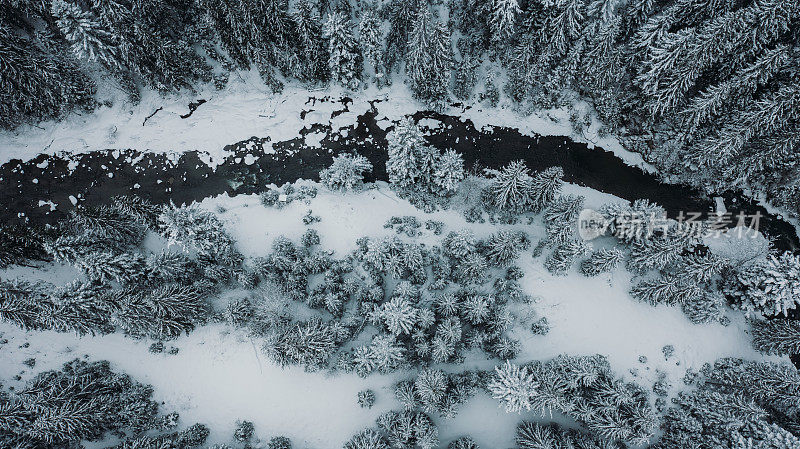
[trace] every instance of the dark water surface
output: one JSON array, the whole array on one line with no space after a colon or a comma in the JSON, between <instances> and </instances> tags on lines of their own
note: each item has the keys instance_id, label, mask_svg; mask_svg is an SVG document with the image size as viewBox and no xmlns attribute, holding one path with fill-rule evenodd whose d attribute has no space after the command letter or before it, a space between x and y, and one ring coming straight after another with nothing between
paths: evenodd
<instances>
[{"instance_id":1,"label":"dark water surface","mask_svg":"<svg viewBox=\"0 0 800 449\"><path fill-rule=\"evenodd\" d=\"M58 156L40 155L29 161L13 160L0 166L0 222L53 223L74 207L70 195L80 204L92 205L104 204L111 196L134 193L158 203L173 201L178 204L224 193L235 194L261 192L268 183L282 184L302 178L318 180L318 172L330 164L333 155L345 151L355 151L371 160L375 168L368 181L386 180L386 131L378 126L377 110L373 101L372 108L358 117L355 125L335 130L328 125L315 125L299 130L298 138L274 143L266 136L258 136L226 146L232 154L214 170L207 166L196 151L184 152L179 158L157 153L146 153L133 149L110 149L75 155ZM441 125L430 129L428 139L433 146L443 149L452 148L462 154L468 167L498 168L516 159L523 159L531 169L538 170L557 165L563 168L565 181L585 186L632 201L642 198L661 204L672 218L682 212L711 212L714 208L714 200L691 187L662 183L656 176L626 164L610 152L559 136L527 136L512 128L496 127L478 130L471 121L432 112L418 112L413 118L435 120ZM788 250L799 248L800 243L794 226L741 194L724 194L725 206L734 216L741 211L748 215L761 214L759 229L774 240L777 249ZM303 141L306 133L325 132L319 148L307 147ZM338 100L344 107L331 115L349 112L350 98ZM249 154L256 156L255 162L246 165L244 157ZM51 201L58 205L52 212L49 204L40 205L40 201ZM265 154L264 147L270 144L275 154ZM309 98L310 103L333 100ZM191 104L196 109L202 102Z\"/></svg>"}]
</instances>

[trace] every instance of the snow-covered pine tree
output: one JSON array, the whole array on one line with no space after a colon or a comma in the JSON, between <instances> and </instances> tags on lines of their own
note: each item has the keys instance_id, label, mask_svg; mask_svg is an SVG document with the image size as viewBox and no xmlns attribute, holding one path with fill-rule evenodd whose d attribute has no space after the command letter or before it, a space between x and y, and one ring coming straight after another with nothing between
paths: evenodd
<instances>
[{"instance_id":1,"label":"snow-covered pine tree","mask_svg":"<svg viewBox=\"0 0 800 449\"><path fill-rule=\"evenodd\" d=\"M521 11L519 6L517 0L493 0L492 9L492 15L490 20L493 37L494 42L501 43L514 33L516 18Z\"/></svg>"},{"instance_id":2,"label":"snow-covered pine tree","mask_svg":"<svg viewBox=\"0 0 800 449\"><path fill-rule=\"evenodd\" d=\"M424 410L428 413L432 413L438 410L442 401L447 393L448 383L447 376L442 370L427 368L419 372L414 382L414 387L416 395Z\"/></svg>"},{"instance_id":3,"label":"snow-covered pine tree","mask_svg":"<svg viewBox=\"0 0 800 449\"><path fill-rule=\"evenodd\" d=\"M350 438L344 445L344 449L390 449L390 446L387 440L382 436L380 432L372 428L367 428Z\"/></svg>"},{"instance_id":4,"label":"snow-covered pine tree","mask_svg":"<svg viewBox=\"0 0 800 449\"><path fill-rule=\"evenodd\" d=\"M491 176L491 180L489 188L493 195L495 206L501 209L509 210L519 212L525 211L530 204L532 194L531 189L532 180L529 170L523 161L518 160L512 162L500 170L486 170L486 173Z\"/></svg>"},{"instance_id":5,"label":"snow-covered pine tree","mask_svg":"<svg viewBox=\"0 0 800 449\"><path fill-rule=\"evenodd\" d=\"M320 181L332 190L354 190L360 188L363 184L364 175L371 172L373 167L371 163L366 157L356 154L344 153L334 157L331 165L327 168L320 171Z\"/></svg>"},{"instance_id":6,"label":"snow-covered pine tree","mask_svg":"<svg viewBox=\"0 0 800 449\"><path fill-rule=\"evenodd\" d=\"M89 77L82 73L69 58L48 51L37 42L23 37L4 23L0 25L0 68L0 127L10 129L26 121L35 121L60 117L65 113L77 107L89 109L94 105L93 95L95 88Z\"/></svg>"},{"instance_id":7,"label":"snow-covered pine tree","mask_svg":"<svg viewBox=\"0 0 800 449\"><path fill-rule=\"evenodd\" d=\"M242 258L232 237L226 232L222 223L213 213L202 209L195 205L178 207L174 205L165 206L159 216L159 230L171 243L181 245L186 251L197 250L200 256L223 265L234 266L241 264Z\"/></svg>"},{"instance_id":8,"label":"snow-covered pine tree","mask_svg":"<svg viewBox=\"0 0 800 449\"><path fill-rule=\"evenodd\" d=\"M484 282L487 275L488 265L486 259L482 254L475 252L466 255L464 258L460 260L453 273L454 277L459 283L466 284L470 284L474 283L479 284Z\"/></svg>"},{"instance_id":9,"label":"snow-covered pine tree","mask_svg":"<svg viewBox=\"0 0 800 449\"><path fill-rule=\"evenodd\" d=\"M683 28L674 32L659 33L658 37L652 44L638 80L646 94L650 96L649 107L654 116L673 110L683 104L686 96L696 84L703 72L729 58L728 66L737 64L761 52L788 30L789 24L800 12L797 5L772 0L751 3L744 7L715 16L694 27Z\"/></svg>"},{"instance_id":10,"label":"snow-covered pine tree","mask_svg":"<svg viewBox=\"0 0 800 449\"><path fill-rule=\"evenodd\" d=\"M373 338L369 346L369 356L374 362L375 368L382 373L387 373L393 371L401 366L406 360L406 351L403 346L399 344L394 336L387 334L380 334Z\"/></svg>"},{"instance_id":11,"label":"snow-covered pine tree","mask_svg":"<svg viewBox=\"0 0 800 449\"><path fill-rule=\"evenodd\" d=\"M401 334L410 335L417 321L418 309L412 306L410 302L405 298L401 296L396 296L381 306L379 313L382 320L391 334L396 336Z\"/></svg>"},{"instance_id":12,"label":"snow-covered pine tree","mask_svg":"<svg viewBox=\"0 0 800 449\"><path fill-rule=\"evenodd\" d=\"M710 251L705 251L701 252L696 252L680 259L677 265L676 274L681 277L687 277L693 279L698 282L708 282L721 273L730 264L728 260Z\"/></svg>"},{"instance_id":13,"label":"snow-covered pine tree","mask_svg":"<svg viewBox=\"0 0 800 449\"><path fill-rule=\"evenodd\" d=\"M463 436L453 441L448 445L448 449L481 449L478 445L471 437L467 436Z\"/></svg>"},{"instance_id":14,"label":"snow-covered pine tree","mask_svg":"<svg viewBox=\"0 0 800 449\"><path fill-rule=\"evenodd\" d=\"M547 208L544 214L544 219L546 223L550 223L567 224L576 223L585 201L585 197L581 195L570 195L559 195Z\"/></svg>"},{"instance_id":15,"label":"snow-covered pine tree","mask_svg":"<svg viewBox=\"0 0 800 449\"><path fill-rule=\"evenodd\" d=\"M516 443L519 448L532 449L546 449L554 447L573 447L597 449L601 449L613 447L606 439L600 438L593 434L583 432L572 429L566 429L554 423L546 425L530 421L524 421L518 425L516 432Z\"/></svg>"},{"instance_id":16,"label":"snow-covered pine tree","mask_svg":"<svg viewBox=\"0 0 800 449\"><path fill-rule=\"evenodd\" d=\"M359 84L362 70L361 58L356 41L351 32L350 20L339 13L333 13L328 18L324 30L324 35L328 39L329 67L332 79L349 89L356 89Z\"/></svg>"},{"instance_id":17,"label":"snow-covered pine tree","mask_svg":"<svg viewBox=\"0 0 800 449\"><path fill-rule=\"evenodd\" d=\"M666 217L666 212L664 208L645 199L634 200L633 205L625 205L618 203L609 204L605 205L601 208L601 212L608 221L611 234L620 239L626 242L638 241L651 238L654 234L658 226Z\"/></svg>"},{"instance_id":18,"label":"snow-covered pine tree","mask_svg":"<svg viewBox=\"0 0 800 449\"><path fill-rule=\"evenodd\" d=\"M601 273L608 272L612 270L624 259L624 255L623 251L617 248L602 248L592 253L592 255L581 263L581 272L587 276L595 276Z\"/></svg>"},{"instance_id":19,"label":"snow-covered pine tree","mask_svg":"<svg viewBox=\"0 0 800 449\"><path fill-rule=\"evenodd\" d=\"M469 229L461 229L461 230L449 232L442 241L442 246L445 255L456 260L461 260L470 254L475 252L477 248L477 240L473 232Z\"/></svg>"},{"instance_id":20,"label":"snow-covered pine tree","mask_svg":"<svg viewBox=\"0 0 800 449\"><path fill-rule=\"evenodd\" d=\"M480 66L480 60L472 55L462 53L462 60L455 64L454 74L453 95L458 99L464 101L472 98L478 79L478 69Z\"/></svg>"},{"instance_id":21,"label":"snow-covered pine tree","mask_svg":"<svg viewBox=\"0 0 800 449\"><path fill-rule=\"evenodd\" d=\"M120 68L119 55L111 32L103 27L98 19L88 11L83 11L81 7L66 0L54 0L51 5L51 11L61 32L67 40L76 56L81 59L99 62L110 68Z\"/></svg>"},{"instance_id":22,"label":"snow-covered pine tree","mask_svg":"<svg viewBox=\"0 0 800 449\"><path fill-rule=\"evenodd\" d=\"M389 29L386 38L386 55L387 73L391 71L395 65L401 61L404 55L408 55L408 48L410 37L410 33L414 26L414 21L420 8L427 7L427 3L420 0L391 0L385 6L389 24Z\"/></svg>"},{"instance_id":23,"label":"snow-covered pine tree","mask_svg":"<svg viewBox=\"0 0 800 449\"><path fill-rule=\"evenodd\" d=\"M534 175L529 182L530 208L536 213L540 212L549 206L560 192L563 184L562 180L564 173L562 167L550 167Z\"/></svg>"},{"instance_id":24,"label":"snow-covered pine tree","mask_svg":"<svg viewBox=\"0 0 800 449\"><path fill-rule=\"evenodd\" d=\"M449 85L452 66L452 54L450 34L446 24L434 18L428 6L424 4L418 11L409 38L406 68L411 84L411 89L415 96L435 109L441 109L448 98Z\"/></svg>"},{"instance_id":25,"label":"snow-covered pine tree","mask_svg":"<svg viewBox=\"0 0 800 449\"><path fill-rule=\"evenodd\" d=\"M478 325L486 323L490 316L493 303L493 298L487 295L474 293L468 293L461 300L459 310L461 317L466 321L473 325Z\"/></svg>"},{"instance_id":26,"label":"snow-covered pine tree","mask_svg":"<svg viewBox=\"0 0 800 449\"><path fill-rule=\"evenodd\" d=\"M313 0L302 0L296 3L296 11L291 15L295 25L300 52L303 56L303 69L300 73L301 76L309 81L327 80L329 75L327 47L323 34L323 22Z\"/></svg>"},{"instance_id":27,"label":"snow-covered pine tree","mask_svg":"<svg viewBox=\"0 0 800 449\"><path fill-rule=\"evenodd\" d=\"M587 243L582 240L572 239L558 245L545 261L544 266L549 272L555 275L565 275L577 259L587 254L591 251L591 247Z\"/></svg>"},{"instance_id":28,"label":"snow-covered pine tree","mask_svg":"<svg viewBox=\"0 0 800 449\"><path fill-rule=\"evenodd\" d=\"M433 175L433 183L440 195L449 195L456 191L461 181L465 178L464 169L464 161L462 155L454 150L449 149L440 155L435 165Z\"/></svg>"},{"instance_id":29,"label":"snow-covered pine tree","mask_svg":"<svg viewBox=\"0 0 800 449\"><path fill-rule=\"evenodd\" d=\"M753 346L758 350L767 354L786 355L800 354L800 322L795 320L779 319L772 320L755 320L751 321L752 329Z\"/></svg>"},{"instance_id":30,"label":"snow-covered pine tree","mask_svg":"<svg viewBox=\"0 0 800 449\"><path fill-rule=\"evenodd\" d=\"M630 294L641 301L645 301L652 305L665 304L669 305L684 304L700 301L707 293L694 283L689 282L685 279L679 278L673 275L664 275L656 278L642 281L632 287Z\"/></svg>"},{"instance_id":31,"label":"snow-covered pine tree","mask_svg":"<svg viewBox=\"0 0 800 449\"><path fill-rule=\"evenodd\" d=\"M525 251L530 248L530 240L524 232L520 231L501 231L492 235L486 243L486 255L489 262L494 265L502 267L506 267L512 264L521 252Z\"/></svg>"},{"instance_id":32,"label":"snow-covered pine tree","mask_svg":"<svg viewBox=\"0 0 800 449\"><path fill-rule=\"evenodd\" d=\"M76 261L75 266L83 270L89 278L104 283L113 280L124 284L136 281L142 281L147 278L146 261L145 257L139 254L131 253L126 253L116 254L105 252L96 252L87 255Z\"/></svg>"},{"instance_id":33,"label":"snow-covered pine tree","mask_svg":"<svg viewBox=\"0 0 800 449\"><path fill-rule=\"evenodd\" d=\"M627 265L632 271L642 273L652 270L659 270L664 268L669 264L679 259L681 255L689 246L690 242L688 238L672 233L668 233L667 235L656 237L652 239L637 241L633 243Z\"/></svg>"},{"instance_id":34,"label":"snow-covered pine tree","mask_svg":"<svg viewBox=\"0 0 800 449\"><path fill-rule=\"evenodd\" d=\"M783 132L785 128L800 119L796 106L800 101L800 86L796 85L785 85L763 97L750 108L737 113L720 125L715 123L718 132L698 144L697 148L693 152L697 160L708 166L728 162L742 153L750 143L759 138L769 137Z\"/></svg>"},{"instance_id":35,"label":"snow-covered pine tree","mask_svg":"<svg viewBox=\"0 0 800 449\"><path fill-rule=\"evenodd\" d=\"M684 122L693 130L705 124L714 117L718 116L727 108L738 101L742 102L756 94L756 90L767 83L790 63L791 59L789 47L780 45L773 49L769 49L755 61L731 78L710 86L693 98L681 113L684 117Z\"/></svg>"},{"instance_id":36,"label":"snow-covered pine tree","mask_svg":"<svg viewBox=\"0 0 800 449\"><path fill-rule=\"evenodd\" d=\"M505 364L501 366L496 366L494 375L487 387L493 398L500 400L508 413L521 413L523 410L530 411L532 407L531 398L536 393L539 386L534 377L525 366L521 367L506 360Z\"/></svg>"},{"instance_id":37,"label":"snow-covered pine tree","mask_svg":"<svg viewBox=\"0 0 800 449\"><path fill-rule=\"evenodd\" d=\"M364 8L361 15L361 19L359 23L359 30L360 42L365 63L369 66L368 72L379 87L389 80L386 78L383 48L384 37L381 27L382 23L379 17L375 6L369 5Z\"/></svg>"},{"instance_id":38,"label":"snow-covered pine tree","mask_svg":"<svg viewBox=\"0 0 800 449\"><path fill-rule=\"evenodd\" d=\"M405 193L413 191L432 192L441 192L441 188L436 184L437 180L445 183L447 179L436 176L436 172L440 157L435 149L427 145L420 129L411 119L407 118L400 121L388 136L389 145L388 150L387 172L389 176L389 180L393 187Z\"/></svg>"},{"instance_id":39,"label":"snow-covered pine tree","mask_svg":"<svg viewBox=\"0 0 800 449\"><path fill-rule=\"evenodd\" d=\"M45 238L39 230L29 226L0 225L0 268L6 268L10 265L23 265L31 261L41 261L49 259L44 243Z\"/></svg>"},{"instance_id":40,"label":"snow-covered pine tree","mask_svg":"<svg viewBox=\"0 0 800 449\"><path fill-rule=\"evenodd\" d=\"M771 254L767 259L740 270L736 277L738 284L736 294L740 299L739 306L749 313L754 312L769 316L782 314L787 315L789 310L795 308L800 302L800 257L788 252L776 256Z\"/></svg>"}]
</instances>

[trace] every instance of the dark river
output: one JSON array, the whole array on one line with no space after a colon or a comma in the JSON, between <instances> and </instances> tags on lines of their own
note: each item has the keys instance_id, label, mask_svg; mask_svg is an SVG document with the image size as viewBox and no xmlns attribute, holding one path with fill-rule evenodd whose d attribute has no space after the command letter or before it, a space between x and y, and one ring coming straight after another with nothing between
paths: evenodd
<instances>
[{"instance_id":1,"label":"dark river","mask_svg":"<svg viewBox=\"0 0 800 449\"><path fill-rule=\"evenodd\" d=\"M355 125L335 130L326 125L316 125L299 130L297 139L271 143L275 154L264 154L263 145L271 139L267 136L258 136L226 146L232 155L214 170L202 162L197 152L185 152L176 160L160 153L142 153L134 149L110 149L75 155L59 156L40 155L29 161L13 160L0 167L0 222L51 223L64 216L74 206L70 197L85 205L104 204L111 196L135 193L157 203L172 201L178 204L220 194L258 193L270 182L279 185L299 179L318 179L318 172L330 164L333 155L343 151L355 151L369 158L375 167L369 180L386 180L386 131L378 126L374 101L372 109L359 116ZM523 159L531 169L538 170L557 165L563 168L565 181L585 186L629 200L644 198L662 205L673 218L682 211L711 212L715 201L697 190L680 185L662 183L656 176L626 164L612 153L562 136L527 136L512 128L496 127L479 130L469 121L432 112L417 112L414 119L431 119L442 123L429 131L428 140L434 147L455 149L463 155L467 166L498 168L516 159ZM774 240L776 249L793 250L800 246L794 226L740 194L723 194L726 207L734 216L741 211L748 215L761 214L759 229ZM307 147L304 142L304 134L319 131L327 133L319 147ZM345 108L332 114L348 112L349 98L339 100ZM243 157L248 154L259 156L252 164L246 164ZM58 205L54 210L39 201L51 201ZM313 102L330 100L309 98L309 105Z\"/></svg>"}]
</instances>

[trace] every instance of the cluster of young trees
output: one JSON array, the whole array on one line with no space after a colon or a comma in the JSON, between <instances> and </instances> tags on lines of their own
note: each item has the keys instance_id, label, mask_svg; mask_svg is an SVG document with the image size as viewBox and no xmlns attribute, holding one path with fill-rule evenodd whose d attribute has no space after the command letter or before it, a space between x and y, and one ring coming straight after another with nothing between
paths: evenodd
<instances>
[{"instance_id":1,"label":"cluster of young trees","mask_svg":"<svg viewBox=\"0 0 800 449\"><path fill-rule=\"evenodd\" d=\"M439 446L438 430L432 419L423 412L404 410L402 411L390 411L377 418L375 427L365 429L354 436L344 445L344 449L374 449L407 448L434 449Z\"/></svg>"},{"instance_id":2,"label":"cluster of young trees","mask_svg":"<svg viewBox=\"0 0 800 449\"><path fill-rule=\"evenodd\" d=\"M112 332L119 329L134 337L173 338L191 330L211 316L207 300L221 284L247 279L243 258L215 215L195 207L155 206L137 197L119 197L106 206L77 209L67 219L44 233L29 233L17 249L25 249L23 253L10 248L13 252L73 265L83 271L84 277L61 287L42 282L0 281L0 319L11 322L25 329L45 329L76 333L80 335ZM158 232L184 252L152 252L144 250L141 244L148 232Z\"/></svg>"},{"instance_id":3,"label":"cluster of young trees","mask_svg":"<svg viewBox=\"0 0 800 449\"><path fill-rule=\"evenodd\" d=\"M400 121L388 135L388 160L385 166L393 189L429 210L431 201L427 197L447 197L453 194L459 186L460 181L464 179L464 166L463 157L458 153L452 150L441 152L427 144L421 131L411 118L407 118Z\"/></svg>"},{"instance_id":4,"label":"cluster of young trees","mask_svg":"<svg viewBox=\"0 0 800 449\"><path fill-rule=\"evenodd\" d=\"M737 359L722 359L711 365L704 366L693 390L681 393L675 400L675 406L668 409L662 424L663 434L655 447L662 449L676 449L691 446L701 448L732 447L771 447L783 449L800 446L798 422L800 411L800 396L798 371L793 367L766 362L754 362Z\"/></svg>"},{"instance_id":5,"label":"cluster of young trees","mask_svg":"<svg viewBox=\"0 0 800 449\"><path fill-rule=\"evenodd\" d=\"M459 359L466 349L477 348L499 358L514 358L520 344L504 334L513 322L506 305L510 301L528 301L519 283L522 271L513 265L514 260L529 243L524 233L502 231L481 242L467 231L452 232L443 238L441 246L429 247L395 237L358 240L358 249L342 259L333 258L332 253L315 248L320 243L317 233L314 239L302 238L304 244L299 245L285 238L276 238L271 255L254 260L252 270L257 279L277 285L285 296L318 312L311 319L297 320L291 316L264 312L252 301L239 301L230 304L227 314L231 322L247 326L258 336L265 339L264 351L278 363L303 365L308 369L334 368L366 375L375 372L388 372L411 365L452 362ZM377 330L366 343L344 350L345 343L358 339L368 324Z\"/></svg>"},{"instance_id":6,"label":"cluster of young trees","mask_svg":"<svg viewBox=\"0 0 800 449\"><path fill-rule=\"evenodd\" d=\"M555 412L563 413L578 422L594 435L610 443L619 442L635 445L647 444L654 437L658 424L658 420L650 402L647 392L636 383L626 383L615 376L604 356L570 356L562 355L548 361L536 361L520 366L507 361L505 365L496 368L494 376L487 385L491 394L505 405L507 411L536 410L543 414ZM546 431L523 424L518 435L530 435ZM517 440L522 448L537 448L536 444L525 446L528 436Z\"/></svg>"},{"instance_id":7,"label":"cluster of young trees","mask_svg":"<svg viewBox=\"0 0 800 449\"><path fill-rule=\"evenodd\" d=\"M485 385L487 372L477 371L467 371L459 373L449 374L441 370L432 368L425 368L418 373L415 379L401 381L395 387L395 396L403 406L405 410L420 410L431 415L436 414L443 418L451 418L456 416L458 406L464 403L475 394L477 390Z\"/></svg>"},{"instance_id":8,"label":"cluster of young trees","mask_svg":"<svg viewBox=\"0 0 800 449\"><path fill-rule=\"evenodd\" d=\"M142 436L145 432L152 433L164 432L176 426L177 414L158 416L158 404L152 400L152 387L134 382L129 376L112 371L107 362L85 362L77 359L64 365L62 369L42 372L21 388L11 393L0 392L0 445L10 448L25 447L49 448L72 447L79 445L83 441L99 441L113 433L123 440L116 448L176 447L193 448L203 444L209 432L205 426L195 425L181 432L169 433L154 437Z\"/></svg>"}]
</instances>

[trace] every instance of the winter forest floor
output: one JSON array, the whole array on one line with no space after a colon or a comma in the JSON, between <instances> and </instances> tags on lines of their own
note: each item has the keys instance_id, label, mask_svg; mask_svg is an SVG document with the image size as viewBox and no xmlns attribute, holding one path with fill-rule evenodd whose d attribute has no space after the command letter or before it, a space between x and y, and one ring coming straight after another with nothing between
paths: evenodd
<instances>
[{"instance_id":1,"label":"winter forest floor","mask_svg":"<svg viewBox=\"0 0 800 449\"><path fill-rule=\"evenodd\" d=\"M25 332L5 322L0 324L0 375L5 387L19 386L39 372L56 368L77 357L111 361L112 367L154 387L154 397L163 410L180 412L182 426L201 421L211 428L210 443L228 443L238 418L252 421L262 442L278 434L290 437L297 448L338 448L360 429L371 425L380 414L400 407L392 389L398 381L413 376L409 370L360 378L354 373L304 372L301 366L282 368L263 355L259 343L240 330L221 324L208 324L165 345L179 349L177 354L153 354L147 350L154 340L134 340L119 333L93 337L43 331ZM514 324L509 335L521 342L520 361L547 359L563 353L574 355L605 354L616 374L651 391L660 371L668 376L671 397L681 389L685 372L722 357L739 357L751 360L776 360L752 349L744 314L726 309L730 324L694 324L676 307L638 302L628 293L635 278L623 267L591 278L580 275L575 267L565 276L553 276L543 266L544 257L534 258L527 250L516 262L526 274L520 281L525 292L534 298L533 303L513 305ZM345 95L337 91L311 92L291 85L280 96L234 84L223 92L204 91L195 96L165 99L147 94L136 108L121 105L58 122L0 134L0 163L60 152L78 153L101 149L135 149L177 155L190 150L202 150L204 160L211 168L228 156L225 146L257 136L269 136L273 142L293 139L305 128L304 141L309 145L323 136L313 132L313 124L329 124L335 129L349 125L377 99L378 121L398 119L419 109L402 85L359 93L351 102L307 102L309 96L338 98ZM524 229L535 243L546 234L540 221L510 225L466 222L458 208L426 214L395 194L384 181L359 192L336 193L309 181L299 181L300 185L316 185L320 194L306 201L296 201L280 209L263 206L257 195L217 196L204 199L199 205L218 215L246 257L266 256L278 235L297 241L309 227L318 230L322 247L342 257L355 248L358 237L394 236L396 232L383 226L392 216L416 216L420 221L437 220L444 223L444 233L469 228L481 239L503 229ZM479 392L450 419L436 418L442 444L469 433L482 448L505 448L514 446L514 428L522 419L541 419L539 411L509 414L484 392ZM486 110L477 105L468 109L454 107L444 112L473 120L476 126L512 126L527 134L566 135L610 150L629 164L649 168L639 155L624 151L612 138L598 138L596 122L580 135L573 133L566 110L551 111L522 120L509 108ZM0 270L0 278L42 279L60 286L81 276L81 271L68 266L49 264L36 268L16 267ZM292 310L291 301L269 288L226 290L213 301L217 311L235 299L255 295L281 309ZM625 200L568 183L561 194L585 195L587 209ZM499 361L471 351L462 365L442 365L444 370L492 369ZM724 236L705 243L714 250L729 256L744 246ZM377 401L371 409L359 408L355 395L367 387L376 391ZM529 326L540 317L547 317L551 330L545 335L533 335ZM441 239L428 230L420 236L401 239L432 245ZM310 209L321 221L304 227L302 218ZM165 246L165 240L151 235L145 243L155 249ZM205 99L188 118L188 102ZM672 345L675 352L665 358L663 347ZM29 358L37 359L33 369L22 364ZM615 245L610 241L597 241L598 246ZM270 152L268 144L257 151Z\"/></svg>"}]
</instances>

